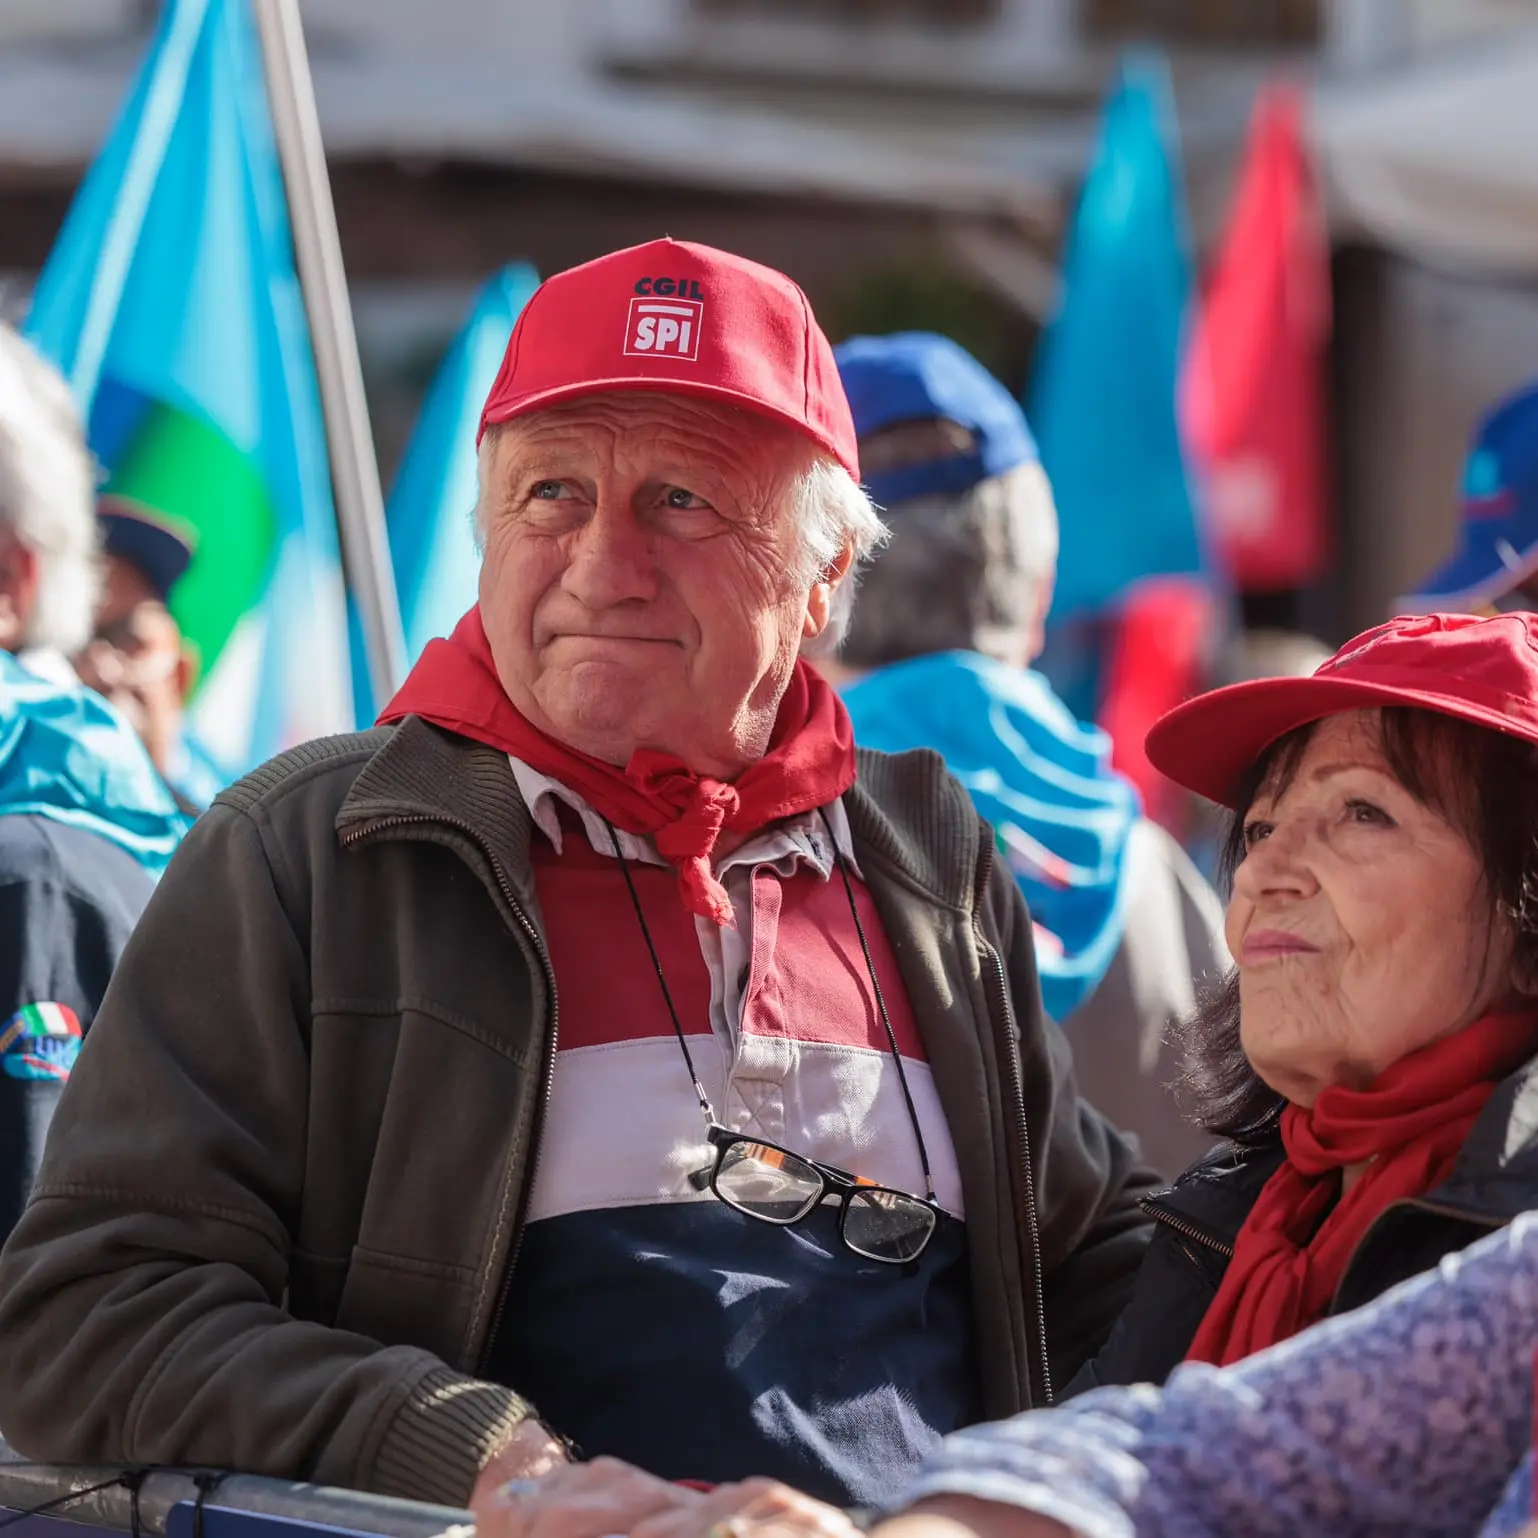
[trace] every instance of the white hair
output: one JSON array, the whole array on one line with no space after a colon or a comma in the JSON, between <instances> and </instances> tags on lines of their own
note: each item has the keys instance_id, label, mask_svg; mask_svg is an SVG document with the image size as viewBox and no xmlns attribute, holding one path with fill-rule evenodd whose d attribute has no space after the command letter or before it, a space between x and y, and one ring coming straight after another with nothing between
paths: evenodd
<instances>
[{"instance_id":1,"label":"white hair","mask_svg":"<svg viewBox=\"0 0 1538 1538\"><path fill-rule=\"evenodd\" d=\"M828 623L818 636L802 644L802 654L811 658L834 656L843 642L853 613L861 566L889 536L873 502L839 462L819 454L792 484L791 497L801 535L804 566L798 576L809 584L849 552L849 567L834 593Z\"/></svg>"},{"instance_id":2,"label":"white hair","mask_svg":"<svg viewBox=\"0 0 1538 1538\"><path fill-rule=\"evenodd\" d=\"M872 500L837 460L814 450L808 462L792 479L786 492L800 532L800 558L794 572L797 582L809 586L849 553L849 566L834 594L828 623L818 636L802 645L802 654L811 657L832 656L841 644L852 616L860 566L887 539L887 531ZM489 426L479 446L477 461L477 501L473 516L478 549L484 538L487 506L492 494L492 470L495 448L507 424Z\"/></svg>"},{"instance_id":3,"label":"white hair","mask_svg":"<svg viewBox=\"0 0 1538 1538\"><path fill-rule=\"evenodd\" d=\"M38 588L21 643L28 647L51 647L72 655L90 640L100 585L99 536L95 513L95 469L69 389L58 372L9 326L0 322L0 525L38 557Z\"/></svg>"},{"instance_id":4,"label":"white hair","mask_svg":"<svg viewBox=\"0 0 1538 1538\"><path fill-rule=\"evenodd\" d=\"M1057 563L1059 531L1051 485L1042 467L1034 461L984 479L961 492L928 494L899 502L888 511L893 541L870 569L842 658L853 668L874 668L934 651L967 650L1018 663L1041 629Z\"/></svg>"}]
</instances>

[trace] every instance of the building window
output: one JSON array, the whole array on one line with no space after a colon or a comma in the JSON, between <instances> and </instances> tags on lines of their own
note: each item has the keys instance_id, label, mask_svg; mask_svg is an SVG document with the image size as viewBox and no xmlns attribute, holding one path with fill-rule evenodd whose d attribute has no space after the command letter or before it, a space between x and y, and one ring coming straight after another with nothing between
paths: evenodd
<instances>
[{"instance_id":1,"label":"building window","mask_svg":"<svg viewBox=\"0 0 1538 1538\"><path fill-rule=\"evenodd\" d=\"M696 9L708 15L813 21L822 20L834 23L870 23L874 24L915 23L930 26L953 24L971 25L996 20L1002 0L695 0Z\"/></svg>"},{"instance_id":2,"label":"building window","mask_svg":"<svg viewBox=\"0 0 1538 1538\"><path fill-rule=\"evenodd\" d=\"M1322 41L1321 0L1090 0L1086 7L1086 30L1092 41L1103 42L1144 39L1175 46L1262 48L1316 48Z\"/></svg>"}]
</instances>

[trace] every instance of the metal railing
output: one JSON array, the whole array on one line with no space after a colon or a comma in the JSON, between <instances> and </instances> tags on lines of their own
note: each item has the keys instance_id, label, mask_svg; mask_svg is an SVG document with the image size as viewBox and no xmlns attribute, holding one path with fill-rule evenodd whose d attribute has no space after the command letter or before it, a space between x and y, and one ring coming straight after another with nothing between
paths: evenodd
<instances>
[{"instance_id":1,"label":"metal railing","mask_svg":"<svg viewBox=\"0 0 1538 1538\"><path fill-rule=\"evenodd\" d=\"M147 1538L298 1538L303 1533L375 1535L379 1538L468 1538L470 1517L467 1511L334 1488L240 1474L190 1470L153 1469L139 1479L136 1499L123 1466L61 1466L26 1461L0 1439L0 1525L10 1525L11 1538L58 1538L70 1532L85 1538L87 1529L142 1533ZM11 1526L16 1515L38 1512Z\"/></svg>"}]
</instances>

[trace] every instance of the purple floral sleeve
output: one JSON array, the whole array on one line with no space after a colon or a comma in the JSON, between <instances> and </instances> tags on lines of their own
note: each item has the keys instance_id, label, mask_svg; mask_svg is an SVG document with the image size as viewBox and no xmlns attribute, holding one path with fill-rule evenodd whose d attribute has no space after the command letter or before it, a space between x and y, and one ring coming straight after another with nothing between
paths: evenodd
<instances>
[{"instance_id":1,"label":"purple floral sleeve","mask_svg":"<svg viewBox=\"0 0 1538 1538\"><path fill-rule=\"evenodd\" d=\"M1531 1484L1520 1467L1531 1446L1534 1344L1538 1339L1538 1213L1532 1213L1355 1313L1324 1323L1226 1370L1195 1364L1178 1369L1165 1387L1104 1388L1064 1405L948 1437L894 1507L941 1493L964 1494L1049 1515L1090 1538L1241 1538L1330 1534L1334 1538L1505 1538L1520 1531L1530 1511Z\"/></svg>"}]
</instances>

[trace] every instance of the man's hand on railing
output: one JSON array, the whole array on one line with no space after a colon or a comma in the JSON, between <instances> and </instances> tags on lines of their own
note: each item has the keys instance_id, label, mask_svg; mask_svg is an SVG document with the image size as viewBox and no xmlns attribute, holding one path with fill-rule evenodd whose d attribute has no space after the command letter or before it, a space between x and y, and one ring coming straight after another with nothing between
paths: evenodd
<instances>
[{"instance_id":1,"label":"man's hand on railing","mask_svg":"<svg viewBox=\"0 0 1538 1538\"><path fill-rule=\"evenodd\" d=\"M478 1538L598 1538L644 1532L648 1523L676 1516L684 1519L678 1531L695 1531L686 1518L708 1498L697 1490L664 1481L615 1459L600 1457L586 1463L558 1465L542 1477L519 1477L490 1488L483 1477L471 1501ZM698 1528L703 1533L709 1521Z\"/></svg>"},{"instance_id":2,"label":"man's hand on railing","mask_svg":"<svg viewBox=\"0 0 1538 1538\"><path fill-rule=\"evenodd\" d=\"M560 1441L537 1420L529 1419L520 1424L512 1436L503 1444L482 1469L472 1493L471 1507L476 1510L494 1500L499 1492L512 1481L536 1480L569 1463L566 1450Z\"/></svg>"},{"instance_id":3,"label":"man's hand on railing","mask_svg":"<svg viewBox=\"0 0 1538 1538\"><path fill-rule=\"evenodd\" d=\"M722 1486L706 1493L656 1478L615 1459L599 1458L589 1463L561 1467L540 1479L516 1479L473 1506L479 1538L721 1538L856 1538L857 1529L844 1513L771 1480L758 1479Z\"/></svg>"}]
</instances>

